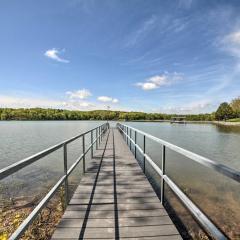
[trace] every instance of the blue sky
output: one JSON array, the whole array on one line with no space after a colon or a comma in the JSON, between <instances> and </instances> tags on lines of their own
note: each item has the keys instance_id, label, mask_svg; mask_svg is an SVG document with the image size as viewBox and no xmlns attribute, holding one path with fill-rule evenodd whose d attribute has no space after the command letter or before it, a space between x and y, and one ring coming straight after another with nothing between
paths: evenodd
<instances>
[{"instance_id":1,"label":"blue sky","mask_svg":"<svg viewBox=\"0 0 240 240\"><path fill-rule=\"evenodd\" d=\"M119 110L176 113L198 113L214 111L221 102L228 101L240 95L240 1L236 0L221 1L189 0L163 1L153 0L130 0L126 1L118 0L68 0L16 1L2 0L0 4L0 107L47 107L86 110L111 108Z\"/></svg>"}]
</instances>

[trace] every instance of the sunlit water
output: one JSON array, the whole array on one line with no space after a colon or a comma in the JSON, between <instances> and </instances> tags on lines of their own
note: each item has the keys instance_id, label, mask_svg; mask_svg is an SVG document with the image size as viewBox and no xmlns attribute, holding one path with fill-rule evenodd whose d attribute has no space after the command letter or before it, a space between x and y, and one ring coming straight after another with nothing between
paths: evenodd
<instances>
[{"instance_id":1,"label":"sunlit water","mask_svg":"<svg viewBox=\"0 0 240 240\"><path fill-rule=\"evenodd\" d=\"M166 154L166 172L199 207L211 217L213 221L217 224L234 239L238 239L237 232L239 233L240 229L240 197L239 184L210 169L205 167L167 149ZM240 128L234 127L219 126L208 124L185 124L127 122L127 124L184 148L211 159L217 162L225 164L235 169L240 170ZM80 134L103 123L100 121L19 121L3 122L0 122L0 168L5 167L22 159L73 136ZM45 192L63 175L63 152L60 148L57 152L50 155L0 182L1 192L3 198L27 196L31 193L31 196ZM70 166L82 151L81 138L68 146L68 166ZM160 167L161 165L161 146L151 141L147 141L147 152ZM158 177L151 168L147 166L148 173L155 185L158 187L160 182ZM73 173L73 177L69 179L75 184L81 175L82 169L81 164ZM138 143L142 146L142 136L137 136ZM86 144L89 144L89 138L86 138ZM115 127L115 121L110 124ZM141 163L141 157L138 153L138 157Z\"/></svg>"}]
</instances>

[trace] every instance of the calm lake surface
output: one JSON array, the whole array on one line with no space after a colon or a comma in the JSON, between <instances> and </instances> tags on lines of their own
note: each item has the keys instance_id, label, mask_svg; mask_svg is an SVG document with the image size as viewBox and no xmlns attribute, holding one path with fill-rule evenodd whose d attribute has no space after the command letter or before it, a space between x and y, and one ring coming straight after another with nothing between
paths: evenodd
<instances>
[{"instance_id":1,"label":"calm lake surface","mask_svg":"<svg viewBox=\"0 0 240 240\"><path fill-rule=\"evenodd\" d=\"M240 239L240 187L238 183L181 155L170 150L166 149L166 173L209 217L216 224L227 234L230 239ZM240 171L240 127L220 126L209 124L182 124L129 122L125 124L141 130L198 154L211 159L215 161L226 165ZM169 189L167 189L167 198L174 207L183 222L189 227L188 231L193 232L194 239L199 239L198 227L194 226L193 221L185 209L179 203L179 202ZM146 151L161 169L161 146L151 141L146 140ZM155 189L158 191L160 187L160 178L149 165L147 169L149 178L155 186ZM143 139L141 135L136 138L141 147ZM141 164L142 157L138 154L138 159Z\"/></svg>"},{"instance_id":2,"label":"calm lake surface","mask_svg":"<svg viewBox=\"0 0 240 240\"><path fill-rule=\"evenodd\" d=\"M168 150L166 152L166 169L167 173L204 212L211 216L213 221L217 223L232 239L240 239L240 228L239 224L240 220L240 197L239 184L180 155ZM172 143L218 162L225 164L235 169L240 170L240 128L236 127L218 126L210 124L180 124L140 122L126 122L125 124L132 126ZM79 134L100 125L104 123L100 121L14 121L6 122L2 121L0 124L0 169L71 137ZM2 197L11 197L20 196L34 190L35 193L45 192L50 188L63 173L63 157L62 148L56 152L21 170L12 176L0 181L4 194ZM147 140L147 152L158 165L161 166L161 147L157 144ZM82 151L80 139L68 146L68 160L70 166ZM148 173L154 183L159 186L159 177L153 172L149 165ZM74 172L72 179L69 180L76 184L81 172L81 165ZM142 145L142 138L138 135L138 143ZM184 209L178 211L183 215L185 214ZM116 122L111 122L111 126L115 126ZM89 138L87 138L85 143L89 144ZM141 156L138 156L139 160L141 164Z\"/></svg>"}]
</instances>

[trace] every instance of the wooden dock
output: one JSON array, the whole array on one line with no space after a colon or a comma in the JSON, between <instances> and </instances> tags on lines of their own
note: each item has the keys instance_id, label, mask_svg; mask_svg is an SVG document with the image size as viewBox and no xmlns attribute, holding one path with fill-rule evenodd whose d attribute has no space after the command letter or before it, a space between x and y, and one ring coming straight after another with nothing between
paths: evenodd
<instances>
[{"instance_id":1,"label":"wooden dock","mask_svg":"<svg viewBox=\"0 0 240 240\"><path fill-rule=\"evenodd\" d=\"M81 181L68 205L66 210L52 238L53 240L60 239L140 239L178 240L182 238L163 207L151 186L131 152L117 129L110 129L104 138L98 150L94 153L94 157L88 166L86 172Z\"/></svg>"}]
</instances>

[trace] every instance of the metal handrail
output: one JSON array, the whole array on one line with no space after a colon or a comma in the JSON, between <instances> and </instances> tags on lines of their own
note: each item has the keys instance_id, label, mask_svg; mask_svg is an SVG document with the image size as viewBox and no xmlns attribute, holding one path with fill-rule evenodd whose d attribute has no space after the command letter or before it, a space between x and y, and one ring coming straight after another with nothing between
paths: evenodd
<instances>
[{"instance_id":1,"label":"metal handrail","mask_svg":"<svg viewBox=\"0 0 240 240\"><path fill-rule=\"evenodd\" d=\"M118 123L118 124L133 130L134 131L136 131L144 136L145 136L154 141L159 143L176 152L181 154L194 161L199 163L200 164L219 172L220 173L238 182L240 182L240 171L238 171L227 166L223 164L217 163L214 161L197 154L177 146L173 144L151 135L135 128ZM134 141L131 142L134 144Z\"/></svg>"},{"instance_id":2,"label":"metal handrail","mask_svg":"<svg viewBox=\"0 0 240 240\"><path fill-rule=\"evenodd\" d=\"M85 172L85 157L91 148L91 157L93 157L93 147L96 142L96 147L97 149L102 139L103 135L109 127L109 123L105 123L101 125L88 131L71 138L51 147L29 157L19 161L11 165L0 170L0 180L16 172L25 167L59 149L63 147L64 170L64 174L39 203L24 221L20 225L14 233L10 236L9 240L15 240L20 238L26 230L28 226L32 223L39 213L46 205L63 183L65 183L64 187L65 191L65 203L67 204L69 200L68 197L68 177L77 166L82 159L83 161L83 172ZM67 168L67 145L75 140L81 137L83 138L83 152L76 160L68 170ZM91 133L91 143L85 151L85 136L89 133ZM96 137L93 141L93 132L96 131Z\"/></svg>"},{"instance_id":3,"label":"metal handrail","mask_svg":"<svg viewBox=\"0 0 240 240\"><path fill-rule=\"evenodd\" d=\"M135 158L136 156L136 148L143 156L143 170L145 174L145 162L146 160L161 177L161 202L164 203L164 187L165 183L166 183L186 207L206 232L216 239L220 239L222 240L227 238L223 232L201 211L197 205L193 203L183 191L169 178L165 172L166 151L166 147L170 149L187 157L188 158L216 171L240 183L240 172L230 168L222 164L219 164L211 160L174 145L170 143L137 129L123 124L117 123L118 129L124 134L126 142L133 145L135 149ZM146 137L162 145L162 168L159 167L146 153ZM137 133L143 135L143 149L138 145L136 139ZM131 135L132 129L135 133L135 137L134 141L129 135L129 131Z\"/></svg>"}]
</instances>

